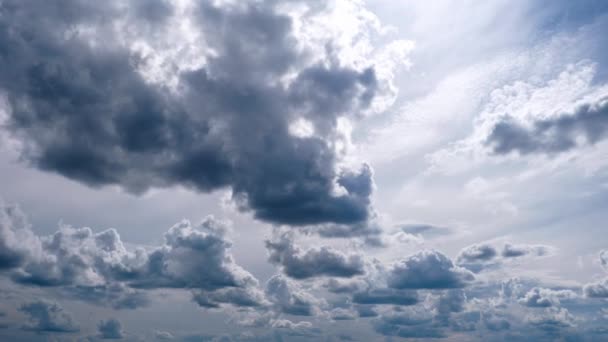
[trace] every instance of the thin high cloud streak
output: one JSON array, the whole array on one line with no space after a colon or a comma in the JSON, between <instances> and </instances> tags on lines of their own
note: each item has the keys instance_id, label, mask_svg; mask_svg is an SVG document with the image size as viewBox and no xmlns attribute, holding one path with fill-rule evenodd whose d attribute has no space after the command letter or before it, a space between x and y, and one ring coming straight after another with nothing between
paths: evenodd
<instances>
[{"instance_id":1,"label":"thin high cloud streak","mask_svg":"<svg viewBox=\"0 0 608 342\"><path fill-rule=\"evenodd\" d=\"M437 339L495 341L599 341L607 339L608 253L599 234L595 245L566 251L552 245L561 238L574 242L573 231L536 233L516 232L497 237L465 230L471 224L457 215L459 198L434 187L454 188L485 203L465 210L471 216L490 211L483 224L488 231L504 225L501 210L525 220L544 208L511 200L509 191L496 190L537 170L539 162L558 168L572 161L592 169L575 177L598 183L591 192L568 194L582 202L606 190L604 151L608 129L605 34L608 17L605 4L557 1L545 6L500 1L481 5L475 17L468 3L404 4L407 33L422 39L419 43L395 38L400 28L386 26L358 0L308 1L222 1L113 0L96 3L82 0L7 0L0 2L0 61L5 67L0 69L0 139L22 167L56 174L102 193L118 189L142 200L160 188L167 190L166 205L173 205L170 191L180 187L201 195L225 189L230 195L223 212L238 224L208 216L197 224L179 219L150 245L132 245L123 240L117 229L96 230L60 224L56 232L43 236L41 227L32 227L17 205L0 203L0 340L166 340L257 341ZM416 158L399 161L381 183L374 182L378 170L361 158L358 143L369 138L366 129L378 122L389 122L405 101L407 111L410 99L425 117L408 117L411 126L387 140L387 146L432 130L437 141L431 151L420 150L432 164L423 177L430 177L414 210L385 213L377 204L382 192L416 189L419 179L410 176ZM240 245L235 242L255 219L269 225L268 235ZM260 254L244 261L236 251L258 244ZM466 131L450 117L465 107L467 112ZM460 93L476 106L453 106L453 93ZM468 169L471 180L432 172L444 167L446 174ZM408 95L432 92L422 100L398 97L400 85ZM97 209L107 215L130 215L128 207L111 214L101 205ZM513 40L515 48L533 51L526 57L508 50ZM148 319L160 316L163 321L150 332ZM560 266L578 265L577 278ZM477 62L489 56L497 59L481 68ZM524 164L524 174L505 173ZM434 213L431 217L414 217L425 209ZM452 201L446 213L437 202ZM555 204L548 214L554 217L561 208ZM438 222L434 224L400 224L396 222ZM447 9L453 22L439 15ZM518 26L523 33L506 34Z\"/></svg>"}]
</instances>

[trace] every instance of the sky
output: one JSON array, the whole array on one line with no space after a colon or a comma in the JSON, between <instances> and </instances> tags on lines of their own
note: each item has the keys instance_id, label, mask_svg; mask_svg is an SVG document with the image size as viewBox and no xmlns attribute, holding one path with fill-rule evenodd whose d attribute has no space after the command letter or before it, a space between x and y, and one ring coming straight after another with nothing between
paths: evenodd
<instances>
[{"instance_id":1,"label":"sky","mask_svg":"<svg viewBox=\"0 0 608 342\"><path fill-rule=\"evenodd\" d=\"M608 2L601 0L394 1L390 0L106 0L0 0L0 340L16 341L608 341L608 88Z\"/></svg>"}]
</instances>

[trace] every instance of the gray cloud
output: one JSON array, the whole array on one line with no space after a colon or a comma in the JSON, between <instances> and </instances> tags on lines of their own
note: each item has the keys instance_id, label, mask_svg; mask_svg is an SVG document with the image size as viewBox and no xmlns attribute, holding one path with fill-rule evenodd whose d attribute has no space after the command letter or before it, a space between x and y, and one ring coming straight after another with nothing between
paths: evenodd
<instances>
[{"instance_id":1,"label":"gray cloud","mask_svg":"<svg viewBox=\"0 0 608 342\"><path fill-rule=\"evenodd\" d=\"M313 59L294 34L290 17L278 11L275 2L251 3L243 6L231 5L216 7L209 2L198 3L192 16L206 52L212 51L201 68L174 72L178 90L147 81L140 69L145 60L118 39L109 39L126 33L116 23L124 17L123 8L113 1L90 4L80 0L48 1L42 7L32 1L3 1L0 20L1 62L12 67L0 72L0 87L6 95L11 108L7 127L23 145L23 159L39 169L50 171L92 186L118 185L133 193L140 193L151 187L182 185L203 192L229 187L241 210L251 210L256 218L275 223L298 225L329 223L350 224L365 222L370 214L370 197L373 187L371 170L367 165L356 171L338 168L339 156L333 147L339 138L337 123L339 117L360 113L369 106L378 89L374 68L353 69L339 64L331 49ZM128 5L130 15L155 23L155 31L169 35L165 18L174 12L168 2L149 3L137 1ZM302 137L290 134L289 126L298 119L306 119L314 127L314 136ZM128 41L138 39L149 41L157 38L142 25L130 27ZM105 44L92 44L93 39ZM290 80L283 85L279 79Z\"/></svg>"},{"instance_id":2,"label":"gray cloud","mask_svg":"<svg viewBox=\"0 0 608 342\"><path fill-rule=\"evenodd\" d=\"M63 310L63 308L56 303L43 300L38 300L22 305L19 309L27 315L29 319L29 324L23 326L23 329L38 332L45 332L68 333L78 332L79 328L72 319L71 315Z\"/></svg>"},{"instance_id":3,"label":"gray cloud","mask_svg":"<svg viewBox=\"0 0 608 342\"><path fill-rule=\"evenodd\" d=\"M354 293L352 297L352 302L359 304L388 304L402 306L415 305L419 300L416 291L405 290L389 289L378 288L380 289L370 289Z\"/></svg>"},{"instance_id":4,"label":"gray cloud","mask_svg":"<svg viewBox=\"0 0 608 342\"><path fill-rule=\"evenodd\" d=\"M520 304L530 307L543 307L560 306L560 299L572 299L577 297L576 293L570 290L555 290L543 288L535 287L526 293L524 297L519 300Z\"/></svg>"},{"instance_id":5,"label":"gray cloud","mask_svg":"<svg viewBox=\"0 0 608 342\"><path fill-rule=\"evenodd\" d=\"M604 269L608 270L608 250L601 250L599 254L600 263Z\"/></svg>"},{"instance_id":6,"label":"gray cloud","mask_svg":"<svg viewBox=\"0 0 608 342\"><path fill-rule=\"evenodd\" d=\"M580 145L579 139L583 138L584 144L594 144L608 136L608 99L604 97L592 102L581 104L570 113L564 113L554 118L540 119L531 123L530 128L507 117L503 120L496 123L485 143L489 146L495 154L507 154L513 152L517 152L522 155L533 154L552 154L570 150Z\"/></svg>"},{"instance_id":7,"label":"gray cloud","mask_svg":"<svg viewBox=\"0 0 608 342\"><path fill-rule=\"evenodd\" d=\"M13 263L9 273L14 281L25 285L58 288L69 297L101 305L109 305L116 309L134 309L148 304L148 297L140 290L164 288L186 289L196 291L195 301L201 305L207 299L207 306L212 307L223 303L241 306L256 306L263 302L263 294L258 289L258 282L251 274L236 264L230 252L231 244L226 235L228 224L208 216L195 228L189 221L184 220L171 227L165 235L163 245L149 250L139 249L131 252L125 248L116 230L110 229L95 234L90 228L74 228L63 225L54 235L40 237L33 234L25 217L16 207L2 206L0 212L2 219L0 242L4 244L18 234L28 237L12 244L12 250L26 251L19 264Z\"/></svg>"},{"instance_id":8,"label":"gray cloud","mask_svg":"<svg viewBox=\"0 0 608 342\"><path fill-rule=\"evenodd\" d=\"M493 246L486 244L475 244L462 249L458 256L458 263L465 263L482 261L487 261L492 259L497 256L498 252Z\"/></svg>"},{"instance_id":9,"label":"gray cloud","mask_svg":"<svg viewBox=\"0 0 608 342\"><path fill-rule=\"evenodd\" d=\"M284 273L292 278L301 279L321 276L350 277L364 274L364 261L361 256L354 254L347 255L328 247L313 248L303 251L294 244L293 237L288 234L282 234L273 240L268 240L265 242L267 250L269 251L269 261L276 264L280 265Z\"/></svg>"},{"instance_id":10,"label":"gray cloud","mask_svg":"<svg viewBox=\"0 0 608 342\"><path fill-rule=\"evenodd\" d=\"M174 338L174 337L170 332L164 331L156 331L155 330L154 335L157 340L173 340Z\"/></svg>"},{"instance_id":11,"label":"gray cloud","mask_svg":"<svg viewBox=\"0 0 608 342\"><path fill-rule=\"evenodd\" d=\"M584 293L586 297L595 298L608 298L608 278L595 282L584 285L583 289L583 293Z\"/></svg>"},{"instance_id":12,"label":"gray cloud","mask_svg":"<svg viewBox=\"0 0 608 342\"><path fill-rule=\"evenodd\" d=\"M434 316L432 312L422 307L413 307L397 310L384 314L373 321L372 325L375 331L386 336L395 336L405 338L438 338L445 337L444 332L438 327L432 324Z\"/></svg>"},{"instance_id":13,"label":"gray cloud","mask_svg":"<svg viewBox=\"0 0 608 342\"><path fill-rule=\"evenodd\" d=\"M479 244L474 244L466 247L461 250L458 255L456 261L458 265L477 273L489 268L495 268L510 260L515 260L520 258L543 257L551 254L553 248L549 246L529 244L517 244L505 243L502 250L490 243L483 243Z\"/></svg>"},{"instance_id":14,"label":"gray cloud","mask_svg":"<svg viewBox=\"0 0 608 342\"><path fill-rule=\"evenodd\" d=\"M12 269L21 265L27 258L30 253L36 251L39 247L38 241L32 232L25 216L16 205L6 205L0 198L0 271Z\"/></svg>"},{"instance_id":15,"label":"gray cloud","mask_svg":"<svg viewBox=\"0 0 608 342\"><path fill-rule=\"evenodd\" d=\"M473 274L466 269L456 266L447 256L435 251L422 251L406 258L395 264L390 270L388 281L389 287L400 289L439 289L458 288L463 287L475 279Z\"/></svg>"},{"instance_id":16,"label":"gray cloud","mask_svg":"<svg viewBox=\"0 0 608 342\"><path fill-rule=\"evenodd\" d=\"M505 244L501 254L505 258L513 258L527 256L535 256L539 257L548 255L551 251L551 247L542 245L516 244L515 245L506 243L508 244Z\"/></svg>"},{"instance_id":17,"label":"gray cloud","mask_svg":"<svg viewBox=\"0 0 608 342\"><path fill-rule=\"evenodd\" d=\"M319 301L305 291L296 283L280 275L275 275L267 281L265 292L268 299L273 302L278 312L299 316L314 316L319 304Z\"/></svg>"},{"instance_id":18,"label":"gray cloud","mask_svg":"<svg viewBox=\"0 0 608 342\"><path fill-rule=\"evenodd\" d=\"M548 309L542 313L529 315L526 319L529 324L541 330L550 332L554 332L558 331L562 329L573 327L575 326L575 318L571 315L567 309L563 308L554 308Z\"/></svg>"},{"instance_id":19,"label":"gray cloud","mask_svg":"<svg viewBox=\"0 0 608 342\"><path fill-rule=\"evenodd\" d=\"M98 325L98 331L100 339L122 339L125 335L121 324L118 320L114 319L110 319L106 321L100 321Z\"/></svg>"}]
</instances>

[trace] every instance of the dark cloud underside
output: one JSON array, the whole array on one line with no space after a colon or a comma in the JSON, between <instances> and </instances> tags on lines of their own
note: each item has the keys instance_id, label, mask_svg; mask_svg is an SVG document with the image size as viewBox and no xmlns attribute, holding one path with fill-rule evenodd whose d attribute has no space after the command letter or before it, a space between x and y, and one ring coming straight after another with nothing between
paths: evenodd
<instances>
[{"instance_id":1,"label":"dark cloud underside","mask_svg":"<svg viewBox=\"0 0 608 342\"><path fill-rule=\"evenodd\" d=\"M217 7L206 1L199 3L192 15L203 46L214 53L201 68L175 73L179 90L170 90L167 86L147 81L140 70L141 58L114 38L113 19L125 16L114 1L96 3L74 0L53 0L40 5L29 1L4 1L0 7L0 60L5 67L0 70L0 86L11 105L8 127L23 144L23 158L37 168L54 172L92 186L116 184L133 193L140 193L151 187L182 185L204 192L229 187L242 210L252 210L257 218L271 222L298 225L325 223L352 224L366 221L369 215L372 183L369 167L358 171L342 171L336 166L339 158L332 146L337 138L337 118L356 114L367 108L376 94L377 82L373 68L358 70L340 65L330 54L313 58L302 48L293 32L291 18L279 13L273 2ZM127 19L154 22L156 33L168 31L167 17L173 12L168 2L133 2ZM292 135L288 127L298 119L308 120L314 128L314 136L302 137ZM142 29L134 32L137 39L153 39L152 33ZM284 84L277 81L289 75L292 81ZM336 195L336 186L345 190Z\"/></svg>"}]
</instances>

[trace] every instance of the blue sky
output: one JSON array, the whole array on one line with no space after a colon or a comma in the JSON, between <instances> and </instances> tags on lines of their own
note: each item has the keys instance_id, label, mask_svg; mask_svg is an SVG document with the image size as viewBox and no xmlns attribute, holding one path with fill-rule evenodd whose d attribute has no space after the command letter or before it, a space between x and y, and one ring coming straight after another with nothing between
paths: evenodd
<instances>
[{"instance_id":1,"label":"blue sky","mask_svg":"<svg viewBox=\"0 0 608 342\"><path fill-rule=\"evenodd\" d=\"M608 339L608 249L605 228L608 192L608 4L604 1L390 1L386 0L272 1L111 0L98 4L82 0L23 1L0 0L0 220L0 339L15 341L166 341L393 341L402 340L491 341L602 341Z\"/></svg>"}]
</instances>

